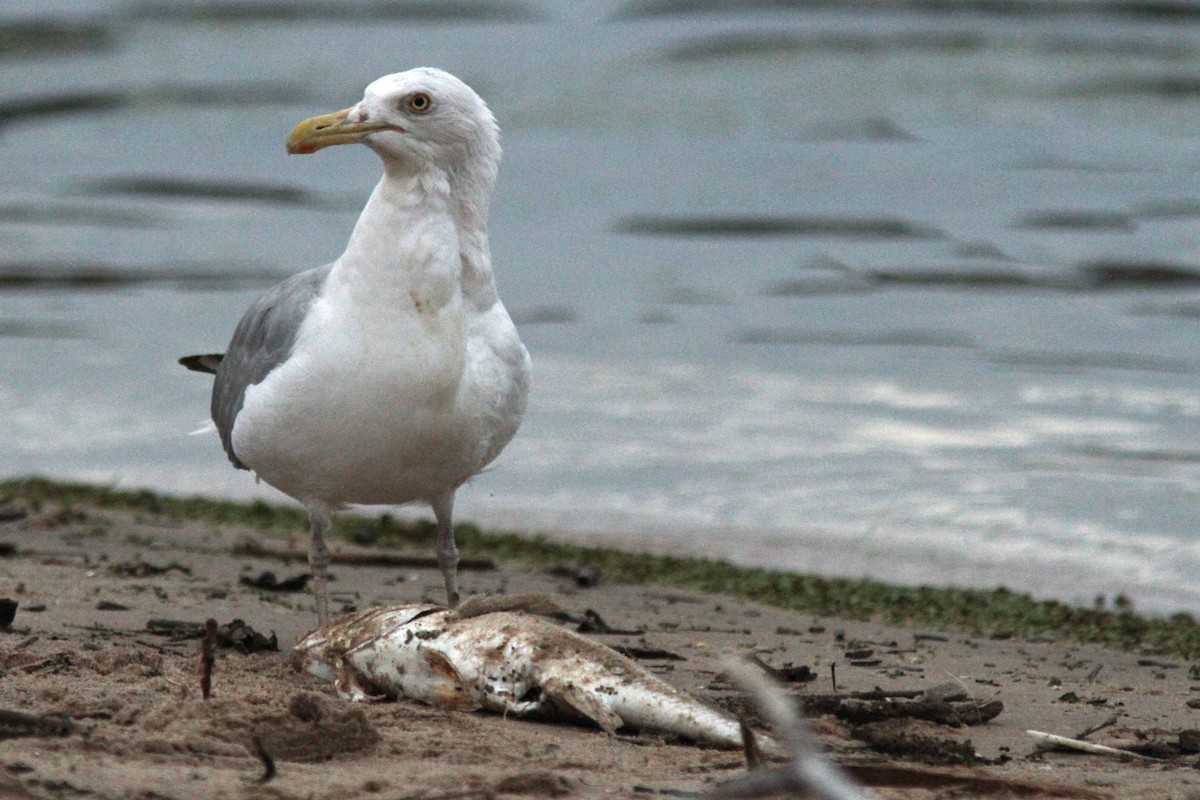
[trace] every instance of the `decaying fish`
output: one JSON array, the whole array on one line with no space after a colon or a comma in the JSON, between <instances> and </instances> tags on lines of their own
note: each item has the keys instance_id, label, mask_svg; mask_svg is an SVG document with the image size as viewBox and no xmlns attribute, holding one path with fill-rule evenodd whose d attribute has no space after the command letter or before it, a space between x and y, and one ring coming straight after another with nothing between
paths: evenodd
<instances>
[{"instance_id":1,"label":"decaying fish","mask_svg":"<svg viewBox=\"0 0 1200 800\"><path fill-rule=\"evenodd\" d=\"M612 649L524 611L547 613L550 600L527 597L470 599L454 610L430 604L368 609L337 620L305 636L294 648L305 668L314 675L334 681L339 693L354 700L405 697L448 708L590 720L609 733L623 727L670 732L697 741L727 747L743 746L738 722L670 685Z\"/></svg>"}]
</instances>

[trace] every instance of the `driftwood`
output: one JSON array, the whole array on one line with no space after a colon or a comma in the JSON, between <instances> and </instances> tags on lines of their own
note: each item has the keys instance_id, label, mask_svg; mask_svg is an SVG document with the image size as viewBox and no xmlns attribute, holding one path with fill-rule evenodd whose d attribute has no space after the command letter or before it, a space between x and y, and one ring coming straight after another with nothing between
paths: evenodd
<instances>
[{"instance_id":1,"label":"driftwood","mask_svg":"<svg viewBox=\"0 0 1200 800\"><path fill-rule=\"evenodd\" d=\"M875 690L866 692L823 694L800 694L794 695L802 710L809 715L828 714L855 725L860 725L898 718L921 719L953 727L984 724L1003 712L1003 703L997 699L981 703L967 699L967 694L956 684L950 683L924 690L896 691Z\"/></svg>"},{"instance_id":2,"label":"driftwood","mask_svg":"<svg viewBox=\"0 0 1200 800\"><path fill-rule=\"evenodd\" d=\"M969 700L966 692L956 683L949 683L923 690L908 690L886 691L879 689L864 692L820 694L790 693L792 700L806 716L830 715L850 724L859 726L895 719L917 719L954 727L980 725L988 722L1004 711L1003 703L997 699L984 702ZM723 697L716 701L734 715L755 719L755 712L743 698Z\"/></svg>"},{"instance_id":3,"label":"driftwood","mask_svg":"<svg viewBox=\"0 0 1200 800\"><path fill-rule=\"evenodd\" d=\"M14 738L30 736L66 736L73 732L74 726L70 718L64 715L38 715L12 710L0 709L0 739Z\"/></svg>"},{"instance_id":4,"label":"driftwood","mask_svg":"<svg viewBox=\"0 0 1200 800\"><path fill-rule=\"evenodd\" d=\"M928 791L941 789L965 796L1001 794L1014 797L1083 800L1107 800L1111 795L1086 788L1033 780L1011 779L991 774L977 767L951 766L925 766L888 763L835 763L822 751L816 739L798 715L795 703L764 676L747 667L743 670L728 668L731 677L753 694L763 716L771 720L780 740L788 749L789 762L781 767L752 769L740 778L722 784L704 796L706 800L742 800L761 797L800 796L822 800L866 800L875 796L867 787ZM913 692L908 699L924 693Z\"/></svg>"},{"instance_id":5,"label":"driftwood","mask_svg":"<svg viewBox=\"0 0 1200 800\"><path fill-rule=\"evenodd\" d=\"M1026 733L1042 743L1058 748L1063 748L1092 754L1155 762L1160 762L1164 760L1144 755L1133 751L1105 746L1082 740L1034 730L1027 730Z\"/></svg>"}]
</instances>

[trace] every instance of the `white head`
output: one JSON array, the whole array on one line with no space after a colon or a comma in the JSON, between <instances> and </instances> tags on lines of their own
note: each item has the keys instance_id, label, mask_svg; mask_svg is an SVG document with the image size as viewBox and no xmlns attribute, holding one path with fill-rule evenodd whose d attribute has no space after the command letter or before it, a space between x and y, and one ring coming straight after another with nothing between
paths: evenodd
<instances>
[{"instance_id":1,"label":"white head","mask_svg":"<svg viewBox=\"0 0 1200 800\"><path fill-rule=\"evenodd\" d=\"M360 102L348 109L304 120L295 127L287 141L288 153L308 154L328 146L360 142L367 145L383 159L387 172L443 179L453 193L490 193L496 177L501 152L498 126L486 103L467 85L449 73L433 68L419 68L382 77L368 85Z\"/></svg>"}]
</instances>

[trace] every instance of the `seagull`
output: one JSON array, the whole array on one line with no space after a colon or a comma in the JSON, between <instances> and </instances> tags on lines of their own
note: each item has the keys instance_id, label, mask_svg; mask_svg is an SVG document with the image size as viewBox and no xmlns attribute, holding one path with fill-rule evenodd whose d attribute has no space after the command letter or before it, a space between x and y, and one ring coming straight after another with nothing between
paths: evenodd
<instances>
[{"instance_id":1,"label":"seagull","mask_svg":"<svg viewBox=\"0 0 1200 800\"><path fill-rule=\"evenodd\" d=\"M328 623L328 551L323 538L334 512L348 505L430 504L437 522L437 557L450 607L459 602L452 510L456 490L495 459L514 436L525 414L531 378L530 358L495 288L487 231L489 205L501 154L498 125L484 101L463 81L439 69L419 68L379 78L366 87L362 100L350 108L301 121L287 139L288 154L309 154L333 145L363 143L381 158L384 172L355 225L343 254L330 264L293 275L257 297L240 320L225 353L183 357L179 362L192 370L215 374L210 413L229 461L302 503L308 513L311 535L309 557L319 624Z\"/></svg>"}]
</instances>

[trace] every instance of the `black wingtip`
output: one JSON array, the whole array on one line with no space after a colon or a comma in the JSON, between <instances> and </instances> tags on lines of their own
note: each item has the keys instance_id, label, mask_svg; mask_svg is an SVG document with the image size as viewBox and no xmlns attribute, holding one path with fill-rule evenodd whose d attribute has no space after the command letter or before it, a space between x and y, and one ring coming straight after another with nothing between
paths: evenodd
<instances>
[{"instance_id":1,"label":"black wingtip","mask_svg":"<svg viewBox=\"0 0 1200 800\"><path fill-rule=\"evenodd\" d=\"M218 368L224 356L221 352L216 354L211 354L191 355L182 357L178 361L181 365L192 371L210 374L216 374Z\"/></svg>"}]
</instances>

